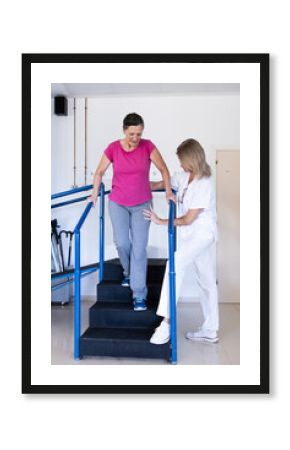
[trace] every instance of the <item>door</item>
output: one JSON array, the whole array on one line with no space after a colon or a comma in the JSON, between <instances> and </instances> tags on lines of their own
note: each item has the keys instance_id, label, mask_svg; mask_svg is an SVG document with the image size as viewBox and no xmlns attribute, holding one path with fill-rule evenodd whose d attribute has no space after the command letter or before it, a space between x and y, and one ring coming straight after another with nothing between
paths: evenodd
<instances>
[{"instance_id":1,"label":"door","mask_svg":"<svg viewBox=\"0 0 290 450\"><path fill-rule=\"evenodd\" d=\"M219 234L219 239L217 247L217 277L219 297L220 302L240 302L240 152L237 150L229 151L231 150L222 151L222 150L217 151L216 178L217 192L216 190L217 200L218 230Z\"/></svg>"}]
</instances>

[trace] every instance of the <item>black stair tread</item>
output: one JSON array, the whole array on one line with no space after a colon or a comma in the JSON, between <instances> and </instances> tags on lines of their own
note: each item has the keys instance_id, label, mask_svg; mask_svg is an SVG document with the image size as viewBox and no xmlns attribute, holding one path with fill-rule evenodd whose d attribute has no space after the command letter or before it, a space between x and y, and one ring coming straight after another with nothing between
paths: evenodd
<instances>
[{"instance_id":1,"label":"black stair tread","mask_svg":"<svg viewBox=\"0 0 290 450\"><path fill-rule=\"evenodd\" d=\"M149 341L155 329L133 328L101 328L89 327L83 334L80 339L91 339L104 340L133 341L138 342Z\"/></svg>"},{"instance_id":2,"label":"black stair tread","mask_svg":"<svg viewBox=\"0 0 290 450\"><path fill-rule=\"evenodd\" d=\"M133 301L126 302L122 302L114 301L114 299L110 300L108 300L104 302L100 300L99 300L89 309L100 309L115 310L113 309L120 310L131 310L132 312L141 314L142 312L146 312L146 310L144 311L134 311L133 306ZM147 311L156 311L156 307L152 306L150 303L146 302L147 304Z\"/></svg>"},{"instance_id":3,"label":"black stair tread","mask_svg":"<svg viewBox=\"0 0 290 450\"><path fill-rule=\"evenodd\" d=\"M163 279L167 259L163 258L157 258L159 259L150 258L147 262L147 271L146 278L147 282L157 282L161 283ZM103 276L103 280L119 280L120 284L123 277L123 269L118 258L113 259L105 261L104 264Z\"/></svg>"},{"instance_id":4,"label":"black stair tread","mask_svg":"<svg viewBox=\"0 0 290 450\"><path fill-rule=\"evenodd\" d=\"M148 301L147 304L147 310L141 311L134 311L132 301L120 302L107 300L103 302L99 300L89 309L89 326L92 327L101 328L105 327L112 328L156 328L160 323L161 317L156 314L156 306Z\"/></svg>"},{"instance_id":5,"label":"black stair tread","mask_svg":"<svg viewBox=\"0 0 290 450\"><path fill-rule=\"evenodd\" d=\"M168 258L148 258L147 261L148 265L152 266L153 265L162 266L167 262ZM118 258L114 258L114 259L104 261L104 264L113 264L120 265L120 261Z\"/></svg>"},{"instance_id":6,"label":"black stair tread","mask_svg":"<svg viewBox=\"0 0 290 450\"><path fill-rule=\"evenodd\" d=\"M130 306L132 309L133 302L117 302L113 299L106 302L102 302L104 301L99 300L90 308L93 309L100 309L98 308L105 309L129 309Z\"/></svg>"},{"instance_id":7,"label":"black stair tread","mask_svg":"<svg viewBox=\"0 0 290 450\"><path fill-rule=\"evenodd\" d=\"M98 285L108 286L111 285L116 286L120 286L124 289L130 289L130 288L125 286L121 286L121 284L119 280L103 280L99 282ZM148 287L149 286L160 286L161 283L158 281L154 282L150 281L146 283Z\"/></svg>"},{"instance_id":8,"label":"black stair tread","mask_svg":"<svg viewBox=\"0 0 290 450\"><path fill-rule=\"evenodd\" d=\"M120 282L113 280L104 280L96 285L96 296L99 301L105 302L109 302L113 300L115 302L132 302L133 292L129 287L125 287L121 286ZM147 297L147 304L156 306L159 302L161 292L162 284L157 282L147 283L147 290L148 288Z\"/></svg>"}]
</instances>

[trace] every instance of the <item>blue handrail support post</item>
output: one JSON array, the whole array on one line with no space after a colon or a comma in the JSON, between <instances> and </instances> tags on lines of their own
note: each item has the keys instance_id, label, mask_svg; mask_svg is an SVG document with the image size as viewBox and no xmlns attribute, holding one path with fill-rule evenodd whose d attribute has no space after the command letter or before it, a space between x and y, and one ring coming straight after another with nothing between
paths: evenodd
<instances>
[{"instance_id":1,"label":"blue handrail support post","mask_svg":"<svg viewBox=\"0 0 290 450\"><path fill-rule=\"evenodd\" d=\"M171 199L170 203L169 214L168 230L169 248L169 282L170 304L170 309L171 331L171 354L172 364L177 364L177 343L176 320L176 306L175 265L175 259L174 255L176 248L176 236L174 224L174 219L176 215L176 207L175 203Z\"/></svg>"},{"instance_id":2,"label":"blue handrail support post","mask_svg":"<svg viewBox=\"0 0 290 450\"><path fill-rule=\"evenodd\" d=\"M81 316L80 303L81 299L80 264L80 230L75 231L75 272L74 279L75 283L74 296L74 356L76 360L80 359L79 342L80 335L81 331L80 322L81 324Z\"/></svg>"},{"instance_id":3,"label":"blue handrail support post","mask_svg":"<svg viewBox=\"0 0 290 450\"><path fill-rule=\"evenodd\" d=\"M99 230L100 235L99 246L99 280L102 281L103 279L104 256L104 252L105 230L105 187L103 183L101 183L99 192L100 198L100 232Z\"/></svg>"},{"instance_id":4,"label":"blue handrail support post","mask_svg":"<svg viewBox=\"0 0 290 450\"><path fill-rule=\"evenodd\" d=\"M79 221L74 230L75 240L75 263L74 278L75 282L74 284L75 288L74 309L74 356L76 360L80 359L80 347L81 321L81 281L80 258L80 231L83 224L85 220L93 205L93 203L89 202L86 207Z\"/></svg>"}]
</instances>

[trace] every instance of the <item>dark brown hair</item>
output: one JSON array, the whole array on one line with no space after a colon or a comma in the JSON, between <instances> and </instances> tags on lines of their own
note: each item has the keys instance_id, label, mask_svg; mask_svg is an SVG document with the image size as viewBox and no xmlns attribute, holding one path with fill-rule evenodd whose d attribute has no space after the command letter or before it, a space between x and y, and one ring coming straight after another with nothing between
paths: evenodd
<instances>
[{"instance_id":1,"label":"dark brown hair","mask_svg":"<svg viewBox=\"0 0 290 450\"><path fill-rule=\"evenodd\" d=\"M123 121L123 128L124 130L131 126L137 126L142 125L144 128L144 121L142 117L136 113L131 113L127 114Z\"/></svg>"}]
</instances>

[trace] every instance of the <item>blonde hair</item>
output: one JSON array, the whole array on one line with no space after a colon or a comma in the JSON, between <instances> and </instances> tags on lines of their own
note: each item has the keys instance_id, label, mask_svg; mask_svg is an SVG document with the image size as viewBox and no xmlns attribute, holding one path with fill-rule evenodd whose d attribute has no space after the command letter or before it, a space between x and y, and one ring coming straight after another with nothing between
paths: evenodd
<instances>
[{"instance_id":1,"label":"blonde hair","mask_svg":"<svg viewBox=\"0 0 290 450\"><path fill-rule=\"evenodd\" d=\"M188 166L189 170L193 172L194 176L199 178L206 177L211 177L211 169L206 161L204 149L202 147L199 142L191 138L184 141L178 146L176 154L177 154L178 158Z\"/></svg>"}]
</instances>

